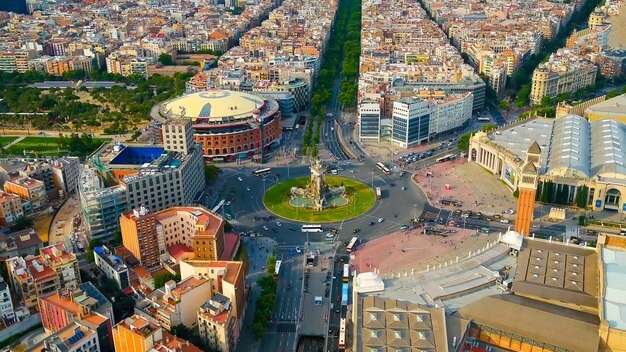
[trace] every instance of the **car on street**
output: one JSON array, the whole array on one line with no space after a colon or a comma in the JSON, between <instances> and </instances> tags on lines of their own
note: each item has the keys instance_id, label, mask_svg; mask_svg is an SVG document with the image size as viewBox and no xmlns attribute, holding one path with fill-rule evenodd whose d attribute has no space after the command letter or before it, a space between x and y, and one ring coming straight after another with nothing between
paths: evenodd
<instances>
[{"instance_id":1,"label":"car on street","mask_svg":"<svg viewBox=\"0 0 626 352\"><path fill-rule=\"evenodd\" d=\"M361 231L360 230L359 228L355 228L354 230L353 228L353 233L357 233Z\"/></svg>"},{"instance_id":2,"label":"car on street","mask_svg":"<svg viewBox=\"0 0 626 352\"><path fill-rule=\"evenodd\" d=\"M238 181L243 181L242 177L240 176L236 179L238 179Z\"/></svg>"},{"instance_id":3,"label":"car on street","mask_svg":"<svg viewBox=\"0 0 626 352\"><path fill-rule=\"evenodd\" d=\"M331 238L335 236L334 235L333 233L327 233L326 236L327 238Z\"/></svg>"},{"instance_id":4,"label":"car on street","mask_svg":"<svg viewBox=\"0 0 626 352\"><path fill-rule=\"evenodd\" d=\"M500 221L501 223L505 223L505 224L509 223L509 220L505 219L501 219Z\"/></svg>"},{"instance_id":5,"label":"car on street","mask_svg":"<svg viewBox=\"0 0 626 352\"><path fill-rule=\"evenodd\" d=\"M303 251L299 248L301 247L296 247L295 249L297 253L301 253Z\"/></svg>"},{"instance_id":6,"label":"car on street","mask_svg":"<svg viewBox=\"0 0 626 352\"><path fill-rule=\"evenodd\" d=\"M282 224L278 221L277 220L276 224L278 227L282 227Z\"/></svg>"},{"instance_id":7,"label":"car on street","mask_svg":"<svg viewBox=\"0 0 626 352\"><path fill-rule=\"evenodd\" d=\"M246 187L246 189L249 193L250 189L251 191L250 187Z\"/></svg>"},{"instance_id":8,"label":"car on street","mask_svg":"<svg viewBox=\"0 0 626 352\"><path fill-rule=\"evenodd\" d=\"M263 228L266 232L267 231L270 229L266 226L263 226Z\"/></svg>"},{"instance_id":9,"label":"car on street","mask_svg":"<svg viewBox=\"0 0 626 352\"><path fill-rule=\"evenodd\" d=\"M231 205L231 201L228 201L224 204L227 206Z\"/></svg>"},{"instance_id":10,"label":"car on street","mask_svg":"<svg viewBox=\"0 0 626 352\"><path fill-rule=\"evenodd\" d=\"M533 227L531 228L541 228L541 225L537 224L535 224L531 226Z\"/></svg>"},{"instance_id":11,"label":"car on street","mask_svg":"<svg viewBox=\"0 0 626 352\"><path fill-rule=\"evenodd\" d=\"M382 223L384 220L384 218L378 218L377 222L380 223Z\"/></svg>"},{"instance_id":12,"label":"car on street","mask_svg":"<svg viewBox=\"0 0 626 352\"><path fill-rule=\"evenodd\" d=\"M341 295L337 295L336 297L336 301L339 302L341 301Z\"/></svg>"}]
</instances>

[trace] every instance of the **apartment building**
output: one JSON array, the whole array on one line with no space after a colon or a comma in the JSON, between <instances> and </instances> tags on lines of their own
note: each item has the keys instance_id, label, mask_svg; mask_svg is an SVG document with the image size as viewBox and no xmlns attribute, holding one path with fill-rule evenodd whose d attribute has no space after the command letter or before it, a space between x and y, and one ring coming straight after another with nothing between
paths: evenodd
<instances>
[{"instance_id":1,"label":"apartment building","mask_svg":"<svg viewBox=\"0 0 626 352\"><path fill-rule=\"evenodd\" d=\"M200 277L209 279L211 290L209 298L219 293L227 297L230 301L232 309L231 313L236 320L236 324L240 329L244 316L246 299L244 279L245 275L243 262L237 261L217 261L195 260L180 260L181 279L189 277Z\"/></svg>"},{"instance_id":2,"label":"apartment building","mask_svg":"<svg viewBox=\"0 0 626 352\"><path fill-rule=\"evenodd\" d=\"M73 323L50 335L41 342L32 346L25 350L25 352L38 352L42 351L51 352L103 352L107 351L100 346L98 339L98 334L96 330L81 322L73 322Z\"/></svg>"},{"instance_id":3,"label":"apartment building","mask_svg":"<svg viewBox=\"0 0 626 352\"><path fill-rule=\"evenodd\" d=\"M154 322L142 316L136 314L131 317L125 319L113 327L113 335L115 350L117 352L126 352L149 351L159 342L163 339L164 333L163 329Z\"/></svg>"},{"instance_id":4,"label":"apartment building","mask_svg":"<svg viewBox=\"0 0 626 352\"><path fill-rule=\"evenodd\" d=\"M24 216L24 212L22 206L22 202L21 197L15 194L3 192L0 192L0 226L4 227L11 226L15 220L19 218Z\"/></svg>"},{"instance_id":5,"label":"apartment building","mask_svg":"<svg viewBox=\"0 0 626 352\"><path fill-rule=\"evenodd\" d=\"M13 306L9 287L5 281L0 276L0 319L1 317L7 326L15 320L15 315Z\"/></svg>"},{"instance_id":6,"label":"apartment building","mask_svg":"<svg viewBox=\"0 0 626 352\"><path fill-rule=\"evenodd\" d=\"M61 288L59 276L41 257L35 257L27 259L19 257L8 258L6 263L12 286L27 308L31 309L37 307L37 298L57 291Z\"/></svg>"},{"instance_id":7,"label":"apartment building","mask_svg":"<svg viewBox=\"0 0 626 352\"><path fill-rule=\"evenodd\" d=\"M90 281L82 284L76 289L63 288L58 291L38 298L38 310L41 317L42 324L47 333L53 333L60 330L74 321L86 320L92 323L101 321L104 328L109 332L107 337L111 338L110 332L111 328L114 323L114 318L112 304ZM112 345L112 338L110 342L102 341L107 345ZM93 315L97 317L90 317Z\"/></svg>"},{"instance_id":8,"label":"apartment building","mask_svg":"<svg viewBox=\"0 0 626 352\"><path fill-rule=\"evenodd\" d=\"M130 286L129 273L128 267L127 267L122 259L114 254L105 246L98 246L93 248L95 264L107 277L116 281L120 289L124 289Z\"/></svg>"},{"instance_id":9,"label":"apartment building","mask_svg":"<svg viewBox=\"0 0 626 352\"><path fill-rule=\"evenodd\" d=\"M618 77L626 75L626 49L616 48L610 48L601 52L599 61L600 71L604 76L609 77Z\"/></svg>"},{"instance_id":10,"label":"apartment building","mask_svg":"<svg viewBox=\"0 0 626 352\"><path fill-rule=\"evenodd\" d=\"M41 210L48 205L46 190L44 182L28 177L21 177L5 182L4 187L4 191L6 192L15 194L19 196L25 204L25 209L33 211L37 211Z\"/></svg>"},{"instance_id":11,"label":"apartment building","mask_svg":"<svg viewBox=\"0 0 626 352\"><path fill-rule=\"evenodd\" d=\"M540 104L543 97L547 97L554 98L561 94L574 92L579 89L585 87L595 84L597 72L597 67L593 64L581 58L573 53L568 49L559 49L556 53L552 54L548 62L540 64L533 73L530 97L532 105L536 105Z\"/></svg>"},{"instance_id":12,"label":"apartment building","mask_svg":"<svg viewBox=\"0 0 626 352\"><path fill-rule=\"evenodd\" d=\"M160 256L164 254L174 246L188 253L197 259L210 260L219 260L224 249L224 220L201 207L175 207L151 213L147 208L143 207L124 214L120 217L120 223L124 245L137 259L143 266L152 267L160 264Z\"/></svg>"},{"instance_id":13,"label":"apartment building","mask_svg":"<svg viewBox=\"0 0 626 352\"><path fill-rule=\"evenodd\" d=\"M191 329L195 327L198 322L197 317L198 311L202 305L210 295L211 290L210 281L206 278L191 276L177 283L172 280L165 283L164 289L165 293L157 304L158 305L157 312L155 317L163 328L169 331L178 324L182 324Z\"/></svg>"},{"instance_id":14,"label":"apartment building","mask_svg":"<svg viewBox=\"0 0 626 352\"><path fill-rule=\"evenodd\" d=\"M410 98L404 98L394 102L393 106L392 127L392 136L391 140L392 144L396 145L403 148L409 148L420 144L428 140L429 136L430 122L430 110L429 103L425 100L415 97Z\"/></svg>"},{"instance_id":15,"label":"apartment building","mask_svg":"<svg viewBox=\"0 0 626 352\"><path fill-rule=\"evenodd\" d=\"M223 352L230 352L235 350L238 339L238 329L236 326L235 320L231 312L231 304L230 299L218 293L211 297L209 301L202 304L197 314L199 333L203 340L212 347L218 351Z\"/></svg>"},{"instance_id":16,"label":"apartment building","mask_svg":"<svg viewBox=\"0 0 626 352\"><path fill-rule=\"evenodd\" d=\"M81 282L79 267L79 264L75 254L67 252L64 245L61 243L57 243L40 249L40 255L50 267L53 270L58 274L60 287L65 288L77 288Z\"/></svg>"},{"instance_id":17,"label":"apartment building","mask_svg":"<svg viewBox=\"0 0 626 352\"><path fill-rule=\"evenodd\" d=\"M96 332L98 343L103 351L113 351L112 327L114 323L114 316L111 302L89 281L80 285L79 288L73 290L67 289L62 289L57 292L38 298L38 309L41 319L44 328L48 334L53 334L62 330L76 322L89 328Z\"/></svg>"},{"instance_id":18,"label":"apartment building","mask_svg":"<svg viewBox=\"0 0 626 352\"><path fill-rule=\"evenodd\" d=\"M13 257L25 257L30 255L35 256L39 254L39 250L43 247L43 243L39 237L32 228L27 228L25 229L8 233L9 234L0 233L0 257L10 258Z\"/></svg>"},{"instance_id":19,"label":"apartment building","mask_svg":"<svg viewBox=\"0 0 626 352\"><path fill-rule=\"evenodd\" d=\"M8 52L0 52L0 71L11 72L16 72L23 73L28 70L28 59L34 56L31 52L25 51L20 51Z\"/></svg>"}]
</instances>

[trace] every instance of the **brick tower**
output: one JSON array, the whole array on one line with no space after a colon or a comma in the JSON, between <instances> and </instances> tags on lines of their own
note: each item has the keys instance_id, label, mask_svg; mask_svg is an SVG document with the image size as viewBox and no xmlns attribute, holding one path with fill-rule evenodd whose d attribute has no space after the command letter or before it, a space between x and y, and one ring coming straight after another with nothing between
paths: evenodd
<instances>
[{"instance_id":1,"label":"brick tower","mask_svg":"<svg viewBox=\"0 0 626 352\"><path fill-rule=\"evenodd\" d=\"M541 149L535 141L528 149L526 159L521 171L521 177L518 184L519 194L515 227L515 231L525 236L529 236L530 232L531 223L533 216L538 180L539 169L540 165Z\"/></svg>"}]
</instances>

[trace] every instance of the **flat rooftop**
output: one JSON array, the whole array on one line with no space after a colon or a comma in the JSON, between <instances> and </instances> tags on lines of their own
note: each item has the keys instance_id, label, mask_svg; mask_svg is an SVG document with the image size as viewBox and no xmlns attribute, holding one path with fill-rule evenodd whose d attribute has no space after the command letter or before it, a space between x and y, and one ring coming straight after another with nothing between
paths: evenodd
<instances>
[{"instance_id":1,"label":"flat rooftop","mask_svg":"<svg viewBox=\"0 0 626 352\"><path fill-rule=\"evenodd\" d=\"M622 250L614 249L603 247L601 253L604 264L604 277L605 295L603 301L604 318L608 321L610 327L622 330L626 330L626 251Z\"/></svg>"}]
</instances>

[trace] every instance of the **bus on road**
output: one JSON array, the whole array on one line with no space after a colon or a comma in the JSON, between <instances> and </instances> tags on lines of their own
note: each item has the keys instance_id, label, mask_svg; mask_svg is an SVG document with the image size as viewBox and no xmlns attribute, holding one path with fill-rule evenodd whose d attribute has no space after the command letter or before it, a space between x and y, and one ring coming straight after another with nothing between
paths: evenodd
<instances>
[{"instance_id":1,"label":"bus on road","mask_svg":"<svg viewBox=\"0 0 626 352\"><path fill-rule=\"evenodd\" d=\"M275 264L275 270L273 275L274 279L278 279L281 265L281 261L279 260L277 260Z\"/></svg>"},{"instance_id":2,"label":"bus on road","mask_svg":"<svg viewBox=\"0 0 626 352\"><path fill-rule=\"evenodd\" d=\"M341 304L344 306L347 305L348 301L348 297L349 285L348 283L344 283L342 286Z\"/></svg>"},{"instance_id":3,"label":"bus on road","mask_svg":"<svg viewBox=\"0 0 626 352\"><path fill-rule=\"evenodd\" d=\"M380 187L376 187L375 192L376 190L376 193L377 199L381 199L382 197L381 193L381 189Z\"/></svg>"},{"instance_id":4,"label":"bus on road","mask_svg":"<svg viewBox=\"0 0 626 352\"><path fill-rule=\"evenodd\" d=\"M476 119L478 120L476 121L481 122L490 122L490 118L486 117L480 117Z\"/></svg>"},{"instance_id":5,"label":"bus on road","mask_svg":"<svg viewBox=\"0 0 626 352\"><path fill-rule=\"evenodd\" d=\"M358 244L358 237L354 236L356 237L352 237L351 241L349 242L347 247L346 250L347 252L351 252L355 251Z\"/></svg>"},{"instance_id":6,"label":"bus on road","mask_svg":"<svg viewBox=\"0 0 626 352\"><path fill-rule=\"evenodd\" d=\"M344 283L348 283L349 281L349 274L350 276L349 269L349 264L344 264L343 269L343 281Z\"/></svg>"},{"instance_id":7,"label":"bus on road","mask_svg":"<svg viewBox=\"0 0 626 352\"><path fill-rule=\"evenodd\" d=\"M340 321L339 341L338 344L339 349L345 349L346 345L346 337L345 339L346 333L346 323L345 318L341 318Z\"/></svg>"},{"instance_id":8,"label":"bus on road","mask_svg":"<svg viewBox=\"0 0 626 352\"><path fill-rule=\"evenodd\" d=\"M376 167L386 175L390 175L391 172L390 171L383 163L379 162L377 162L376 165Z\"/></svg>"},{"instance_id":9,"label":"bus on road","mask_svg":"<svg viewBox=\"0 0 626 352\"><path fill-rule=\"evenodd\" d=\"M261 168L263 169L258 169L253 172L254 176L262 176L267 175L271 173L271 168Z\"/></svg>"},{"instance_id":10,"label":"bus on road","mask_svg":"<svg viewBox=\"0 0 626 352\"><path fill-rule=\"evenodd\" d=\"M447 155L446 155L437 159L436 160L437 163L445 162L451 160L455 158L455 154L449 154Z\"/></svg>"},{"instance_id":11,"label":"bus on road","mask_svg":"<svg viewBox=\"0 0 626 352\"><path fill-rule=\"evenodd\" d=\"M323 230L322 225L302 225L301 230L301 232L305 232L304 233L308 232L315 233L319 233L323 232Z\"/></svg>"},{"instance_id":12,"label":"bus on road","mask_svg":"<svg viewBox=\"0 0 626 352\"><path fill-rule=\"evenodd\" d=\"M225 204L226 200L222 199L211 211L212 213L217 214L218 214Z\"/></svg>"}]
</instances>

